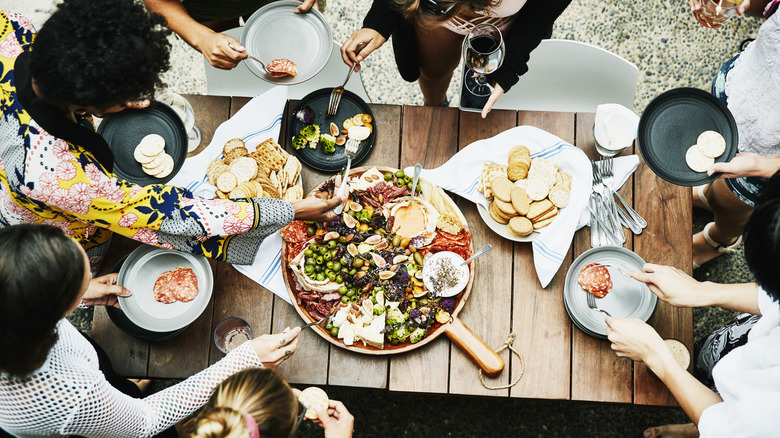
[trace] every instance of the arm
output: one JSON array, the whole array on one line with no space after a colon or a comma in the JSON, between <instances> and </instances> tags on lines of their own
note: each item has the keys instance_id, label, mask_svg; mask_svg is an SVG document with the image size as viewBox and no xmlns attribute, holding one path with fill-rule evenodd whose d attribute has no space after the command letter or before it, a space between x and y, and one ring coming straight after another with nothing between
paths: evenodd
<instances>
[{"instance_id":1,"label":"arm","mask_svg":"<svg viewBox=\"0 0 780 438\"><path fill-rule=\"evenodd\" d=\"M721 397L700 382L677 363L661 338L653 328L638 319L620 319L607 317L606 322L608 326L607 334L612 346L618 356L644 362L648 367L668 388L688 416L697 424L704 410L711 406L723 401Z\"/></svg>"},{"instance_id":2,"label":"arm","mask_svg":"<svg viewBox=\"0 0 780 438\"><path fill-rule=\"evenodd\" d=\"M718 172L722 173L721 177L728 178L755 176L770 178L780 169L780 155L764 157L754 153L738 153L731 161L714 163L708 170L708 176Z\"/></svg>"},{"instance_id":3,"label":"arm","mask_svg":"<svg viewBox=\"0 0 780 438\"><path fill-rule=\"evenodd\" d=\"M242 45L236 40L224 34L215 32L192 18L180 0L143 0L148 9L153 12L161 15L166 19L169 28L178 34L189 44L203 54L212 66L223 69L232 69L242 60L248 57ZM232 45L236 50L231 49L228 44Z\"/></svg>"},{"instance_id":4,"label":"arm","mask_svg":"<svg viewBox=\"0 0 780 438\"><path fill-rule=\"evenodd\" d=\"M699 282L680 270L669 266L646 264L643 269L644 272L626 271L627 275L648 285L649 289L663 301L677 307L697 307L716 306L757 315L762 315L758 306L758 285L754 283L732 284L721 284L709 282Z\"/></svg>"},{"instance_id":5,"label":"arm","mask_svg":"<svg viewBox=\"0 0 780 438\"><path fill-rule=\"evenodd\" d=\"M342 59L348 66L353 67L367 57L371 53L383 45L391 35L395 29L395 23L401 14L390 6L390 0L374 0L370 9L363 21L363 28L356 31L342 44L341 49ZM365 47L358 52L357 47L362 43L366 43Z\"/></svg>"}]
</instances>

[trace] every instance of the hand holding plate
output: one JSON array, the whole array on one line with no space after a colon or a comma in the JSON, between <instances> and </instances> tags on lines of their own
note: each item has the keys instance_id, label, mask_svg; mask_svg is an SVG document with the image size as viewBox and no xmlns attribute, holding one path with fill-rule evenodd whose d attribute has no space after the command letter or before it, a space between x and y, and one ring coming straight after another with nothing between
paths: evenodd
<instances>
[{"instance_id":1,"label":"hand holding plate","mask_svg":"<svg viewBox=\"0 0 780 438\"><path fill-rule=\"evenodd\" d=\"M117 284L118 273L114 273L91 279L87 290L82 298L83 305L98 305L119 307L118 303L117 296L130 296L132 293L124 287Z\"/></svg>"}]
</instances>

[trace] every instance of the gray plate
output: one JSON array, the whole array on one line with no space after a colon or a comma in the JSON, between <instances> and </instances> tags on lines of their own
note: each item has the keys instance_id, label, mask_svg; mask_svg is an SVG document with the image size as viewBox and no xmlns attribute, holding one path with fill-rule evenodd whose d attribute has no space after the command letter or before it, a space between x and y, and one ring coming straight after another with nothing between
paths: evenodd
<instances>
[{"instance_id":1,"label":"gray plate","mask_svg":"<svg viewBox=\"0 0 780 438\"><path fill-rule=\"evenodd\" d=\"M120 306L128 319L141 328L155 332L169 332L185 327L197 319L208 305L213 290L213 276L211 268L205 257L144 245L133 251L121 267L117 282L131 291L132 295L128 297L119 297ZM173 270L180 266L193 269L197 277L199 292L196 298L189 302L177 302L166 304L156 301L153 292L153 286L159 276L164 272Z\"/></svg>"},{"instance_id":2,"label":"gray plate","mask_svg":"<svg viewBox=\"0 0 780 438\"><path fill-rule=\"evenodd\" d=\"M576 326L589 335L602 339L606 338L607 328L604 320L606 315L587 306L587 293L577 282L579 272L587 265L593 263L609 264L624 270L641 271L645 263L643 259L631 251L621 247L595 247L578 256L569 269L566 276L563 294L563 300L565 309ZM596 299L598 307L610 313L613 317L624 318L637 318L647 322L655 310L657 303L657 297L650 291L646 285L634 280L614 269L609 269L614 288L604 298Z\"/></svg>"},{"instance_id":3,"label":"gray plate","mask_svg":"<svg viewBox=\"0 0 780 438\"><path fill-rule=\"evenodd\" d=\"M272 78L258 63L249 59L243 61L252 73L268 82L289 85L301 83L313 77L321 71L329 60L333 47L333 37L331 27L320 12L314 9L302 14L297 14L293 11L302 3L292 0L284 0L271 3L254 12L243 28L240 41L250 55L260 59L265 64L275 59L285 58L296 64L299 73L293 77Z\"/></svg>"}]
</instances>

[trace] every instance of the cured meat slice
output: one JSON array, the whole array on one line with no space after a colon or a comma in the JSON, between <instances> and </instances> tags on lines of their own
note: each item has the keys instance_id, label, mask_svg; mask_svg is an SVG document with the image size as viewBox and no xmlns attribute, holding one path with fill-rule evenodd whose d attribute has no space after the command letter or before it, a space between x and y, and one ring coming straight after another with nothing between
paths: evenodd
<instances>
[{"instance_id":1,"label":"cured meat slice","mask_svg":"<svg viewBox=\"0 0 780 438\"><path fill-rule=\"evenodd\" d=\"M177 267L176 269L162 273L155 282L153 289L155 299L159 302L167 304L177 301L188 302L194 299L198 294L198 288L197 277L191 268Z\"/></svg>"},{"instance_id":2,"label":"cured meat slice","mask_svg":"<svg viewBox=\"0 0 780 438\"><path fill-rule=\"evenodd\" d=\"M305 221L295 220L280 230L280 233L285 241L292 244L299 243L305 241L309 238L307 235L306 230L308 226Z\"/></svg>"},{"instance_id":3,"label":"cured meat slice","mask_svg":"<svg viewBox=\"0 0 780 438\"><path fill-rule=\"evenodd\" d=\"M592 263L585 266L580 272L578 276L578 284L584 289L597 297L602 298L606 296L611 290L613 286L610 275L606 266L599 266L599 263Z\"/></svg>"},{"instance_id":4,"label":"cured meat slice","mask_svg":"<svg viewBox=\"0 0 780 438\"><path fill-rule=\"evenodd\" d=\"M297 66L291 61L287 59L276 59L269 62L266 67L272 77L276 77L293 76L298 75Z\"/></svg>"}]
</instances>

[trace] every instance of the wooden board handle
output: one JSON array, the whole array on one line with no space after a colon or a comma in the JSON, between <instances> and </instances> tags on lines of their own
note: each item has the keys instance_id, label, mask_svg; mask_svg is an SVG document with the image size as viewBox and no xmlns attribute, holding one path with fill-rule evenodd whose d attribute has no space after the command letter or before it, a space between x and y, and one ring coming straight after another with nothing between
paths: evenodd
<instances>
[{"instance_id":1,"label":"wooden board handle","mask_svg":"<svg viewBox=\"0 0 780 438\"><path fill-rule=\"evenodd\" d=\"M454 318L453 321L445 325L445 330L448 337L451 341L460 347L463 352L467 355L489 376L495 376L503 370L505 364L503 360L488 346L478 337L458 318Z\"/></svg>"}]
</instances>

